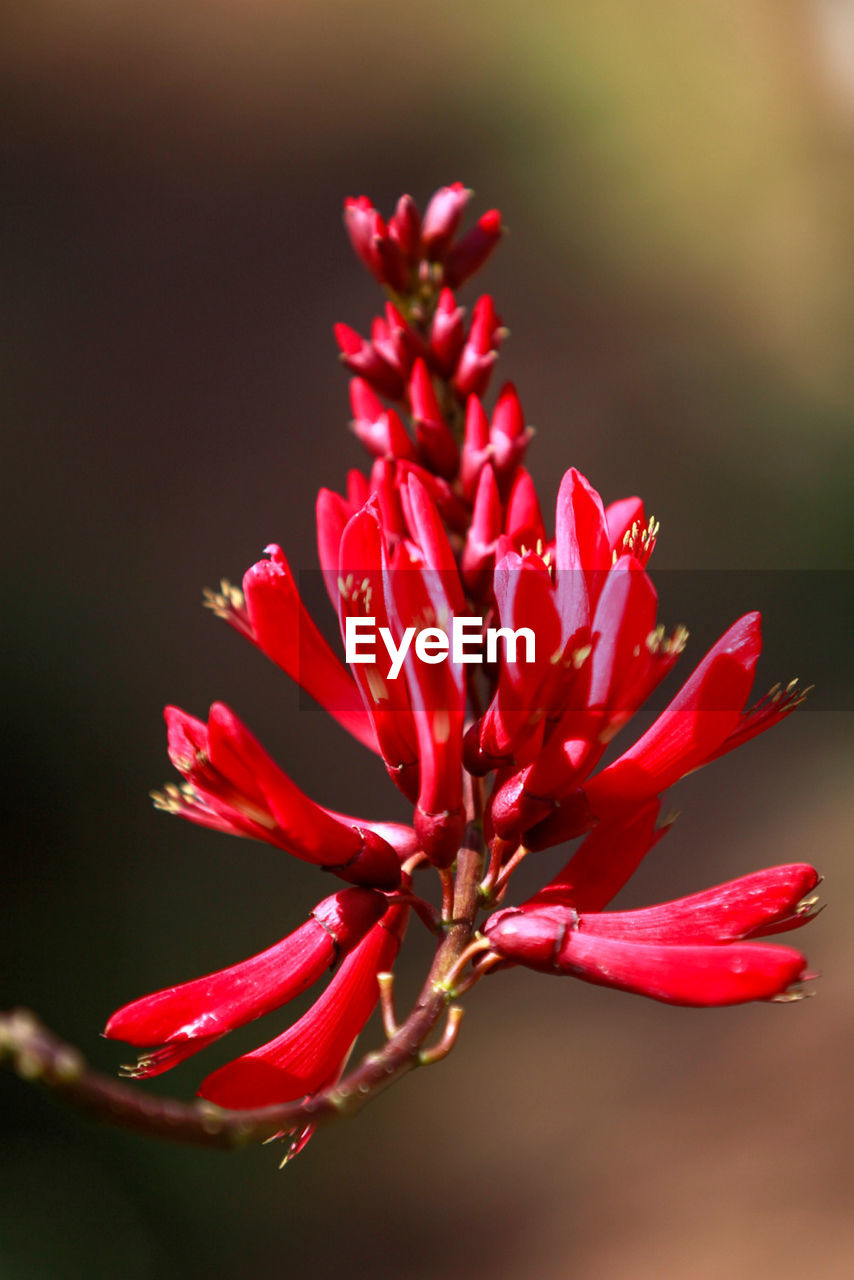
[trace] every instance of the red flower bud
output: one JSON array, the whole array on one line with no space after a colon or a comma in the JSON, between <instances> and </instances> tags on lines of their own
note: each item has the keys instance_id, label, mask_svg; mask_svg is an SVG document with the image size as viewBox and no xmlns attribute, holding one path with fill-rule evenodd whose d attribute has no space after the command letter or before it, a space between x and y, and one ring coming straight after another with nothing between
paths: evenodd
<instances>
[{"instance_id":1,"label":"red flower bud","mask_svg":"<svg viewBox=\"0 0 854 1280\"><path fill-rule=\"evenodd\" d=\"M416 450L395 410L386 408L367 382L355 377L350 384L350 399L353 416L351 425L354 432L367 449L376 457L403 457L414 460ZM359 505L363 505L367 499L366 495Z\"/></svg>"},{"instance_id":2,"label":"red flower bud","mask_svg":"<svg viewBox=\"0 0 854 1280\"><path fill-rule=\"evenodd\" d=\"M354 330L345 324L335 324L334 329L335 336L341 351L342 361L352 372L365 379L377 391L393 400L402 398L405 383L404 376L380 354L373 342L367 342Z\"/></svg>"},{"instance_id":3,"label":"red flower bud","mask_svg":"<svg viewBox=\"0 0 854 1280\"><path fill-rule=\"evenodd\" d=\"M367 197L361 196L356 198L347 198L344 203L344 214L345 226L352 245L358 257L380 283L384 283L384 270L377 246L385 234L385 227L382 219Z\"/></svg>"},{"instance_id":4,"label":"red flower bud","mask_svg":"<svg viewBox=\"0 0 854 1280\"><path fill-rule=\"evenodd\" d=\"M482 599L487 593L491 580L495 557L496 542L502 531L503 511L492 465L486 465L481 473L474 505L472 520L462 557L462 577L468 591L477 599Z\"/></svg>"},{"instance_id":5,"label":"red flower bud","mask_svg":"<svg viewBox=\"0 0 854 1280\"><path fill-rule=\"evenodd\" d=\"M404 260L411 265L415 265L420 257L421 249L421 218L416 205L411 196L403 195L398 202L395 212L389 220L388 227L389 236L397 246Z\"/></svg>"},{"instance_id":6,"label":"red flower bud","mask_svg":"<svg viewBox=\"0 0 854 1280\"><path fill-rule=\"evenodd\" d=\"M459 451L451 431L446 422L435 393L425 361L419 358L414 365L409 386L409 394L418 446L428 466L446 479L454 477L459 467Z\"/></svg>"},{"instance_id":7,"label":"red flower bud","mask_svg":"<svg viewBox=\"0 0 854 1280\"><path fill-rule=\"evenodd\" d=\"M497 358L497 349L503 334L491 297L485 295L475 304L470 332L459 359L452 381L453 387L459 399L465 401L471 395L482 396L486 390L493 366Z\"/></svg>"},{"instance_id":8,"label":"red flower bud","mask_svg":"<svg viewBox=\"0 0 854 1280\"><path fill-rule=\"evenodd\" d=\"M429 259L435 261L442 260L457 230L465 207L473 193L457 181L452 185L440 188L431 198L425 211L422 228L422 243L425 255Z\"/></svg>"},{"instance_id":9,"label":"red flower bud","mask_svg":"<svg viewBox=\"0 0 854 1280\"><path fill-rule=\"evenodd\" d=\"M448 378L454 372L465 342L464 308L458 306L450 289L445 288L440 293L430 332L430 350L432 362L442 376Z\"/></svg>"},{"instance_id":10,"label":"red flower bud","mask_svg":"<svg viewBox=\"0 0 854 1280\"><path fill-rule=\"evenodd\" d=\"M489 431L489 421L480 401L476 395L470 395L467 401L464 435L460 472L463 494L470 503L474 499L480 475L486 462L492 455L492 448Z\"/></svg>"},{"instance_id":11,"label":"red flower bud","mask_svg":"<svg viewBox=\"0 0 854 1280\"><path fill-rule=\"evenodd\" d=\"M478 270L486 261L497 245L503 233L500 211L491 210L482 215L474 227L453 246L445 259L445 281L451 288L456 288Z\"/></svg>"}]
</instances>

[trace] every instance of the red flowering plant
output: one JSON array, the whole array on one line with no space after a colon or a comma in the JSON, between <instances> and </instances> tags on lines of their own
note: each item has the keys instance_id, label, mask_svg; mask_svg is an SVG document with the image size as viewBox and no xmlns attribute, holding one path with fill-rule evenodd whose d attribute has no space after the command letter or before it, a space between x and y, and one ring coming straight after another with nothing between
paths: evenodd
<instances>
[{"instance_id":1,"label":"red flowering plant","mask_svg":"<svg viewBox=\"0 0 854 1280\"><path fill-rule=\"evenodd\" d=\"M365 338L343 323L334 330L351 383L352 429L374 460L368 472L350 471L344 492L322 489L317 502L318 552L324 580L340 625L344 656L327 642L309 615L284 552L274 544L246 571L240 590L226 582L206 602L381 760L412 809L410 825L335 813L308 798L229 708L216 702L203 721L173 706L166 709L169 756L181 779L154 796L157 807L214 830L268 842L344 882L293 933L248 960L127 1004L110 1017L104 1033L141 1051L126 1075L153 1077L332 976L305 1013L272 1039L205 1076L199 1104L164 1101L98 1075L33 1021L6 1019L6 1047L73 1100L118 1123L190 1141L224 1145L276 1135L297 1152L316 1126L360 1106L399 1075L445 1056L457 1038L465 992L514 964L693 1007L797 999L808 968L799 950L764 939L802 926L815 915L816 870L802 863L770 868L677 900L629 912L606 909L669 827L660 817L661 794L687 775L787 717L803 697L793 684L747 707L761 646L759 614L738 618L703 658L650 728L602 767L605 752L680 659L688 633L662 627L648 567L658 530L638 497L605 503L587 479L573 468L561 480L551 536L524 460L532 434L513 384L502 386L490 414L484 404L505 330L489 295L478 298L468 319L454 292L484 264L502 236L501 216L494 210L460 233L471 193L458 183L435 192L423 214L405 195L387 223L364 196L345 202L345 223L354 251L386 292L384 309ZM401 1021L394 1010L393 965L412 918L436 936L435 957L415 1006ZM513 875L523 859L570 840L581 841L563 869L527 900L513 904ZM351 1050L379 1002L386 1041L348 1068Z\"/></svg>"}]
</instances>

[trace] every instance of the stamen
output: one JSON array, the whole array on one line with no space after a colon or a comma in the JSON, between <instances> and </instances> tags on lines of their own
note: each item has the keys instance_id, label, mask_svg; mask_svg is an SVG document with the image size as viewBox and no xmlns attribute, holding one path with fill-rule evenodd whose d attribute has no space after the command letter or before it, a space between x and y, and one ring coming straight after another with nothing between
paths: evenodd
<instances>
[{"instance_id":1,"label":"stamen","mask_svg":"<svg viewBox=\"0 0 854 1280\"><path fill-rule=\"evenodd\" d=\"M660 527L660 523L651 516L646 526L642 527L638 521L633 522L632 527L623 535L623 553L632 554L644 567L648 562L656 543ZM618 559L616 549L612 554L613 564Z\"/></svg>"},{"instance_id":2,"label":"stamen","mask_svg":"<svg viewBox=\"0 0 854 1280\"><path fill-rule=\"evenodd\" d=\"M223 578L218 591L208 588L203 589L203 605L212 611L214 615L226 621L242 634L254 641L254 633L245 604L245 597L241 590Z\"/></svg>"}]
</instances>

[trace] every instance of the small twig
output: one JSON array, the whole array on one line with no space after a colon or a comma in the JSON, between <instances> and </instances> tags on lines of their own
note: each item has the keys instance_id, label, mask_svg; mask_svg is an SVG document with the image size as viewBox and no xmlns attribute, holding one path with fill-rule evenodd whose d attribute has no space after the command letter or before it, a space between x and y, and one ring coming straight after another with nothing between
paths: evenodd
<instances>
[{"instance_id":1,"label":"small twig","mask_svg":"<svg viewBox=\"0 0 854 1280\"><path fill-rule=\"evenodd\" d=\"M464 1010L462 1006L455 1004L448 1006L446 1024L441 1038L436 1045L420 1051L418 1060L420 1065L425 1066L432 1065L447 1056L453 1048L456 1041Z\"/></svg>"},{"instance_id":2,"label":"small twig","mask_svg":"<svg viewBox=\"0 0 854 1280\"><path fill-rule=\"evenodd\" d=\"M408 883L414 870L420 865L427 861L427 854L420 850L412 855L402 864L401 871L402 877L405 883Z\"/></svg>"},{"instance_id":3,"label":"small twig","mask_svg":"<svg viewBox=\"0 0 854 1280\"><path fill-rule=\"evenodd\" d=\"M391 1041L400 1029L396 1019L393 1000L394 974L390 972L381 972L376 975L380 991L380 1000L383 1028L387 1039Z\"/></svg>"},{"instance_id":4,"label":"small twig","mask_svg":"<svg viewBox=\"0 0 854 1280\"><path fill-rule=\"evenodd\" d=\"M505 887L509 879L512 874L524 859L528 855L529 851L524 845L520 845L515 852L502 869L497 879L495 887L499 892Z\"/></svg>"},{"instance_id":5,"label":"small twig","mask_svg":"<svg viewBox=\"0 0 854 1280\"><path fill-rule=\"evenodd\" d=\"M481 897L488 904L491 900L505 859L513 846L510 842L505 841L496 835L492 841L490 849L490 857L487 871L479 890Z\"/></svg>"},{"instance_id":6,"label":"small twig","mask_svg":"<svg viewBox=\"0 0 854 1280\"><path fill-rule=\"evenodd\" d=\"M465 994L485 976L498 966L506 963L495 952L490 952L473 966L471 973L459 984L455 988L453 994L457 999Z\"/></svg>"},{"instance_id":7,"label":"small twig","mask_svg":"<svg viewBox=\"0 0 854 1280\"><path fill-rule=\"evenodd\" d=\"M455 987L456 980L463 969L473 956L484 950L488 949L490 945L489 941L483 937L476 937L458 958L444 977L441 986L452 998L457 994Z\"/></svg>"}]
</instances>

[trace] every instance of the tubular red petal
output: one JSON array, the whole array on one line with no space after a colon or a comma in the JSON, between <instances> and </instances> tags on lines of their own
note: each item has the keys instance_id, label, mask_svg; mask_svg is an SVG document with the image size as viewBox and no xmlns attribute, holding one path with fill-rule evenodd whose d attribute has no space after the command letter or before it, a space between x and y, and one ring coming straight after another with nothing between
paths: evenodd
<instances>
[{"instance_id":1,"label":"tubular red petal","mask_svg":"<svg viewBox=\"0 0 854 1280\"><path fill-rule=\"evenodd\" d=\"M349 385L349 392L351 408L354 418L372 422L379 418L385 411L383 403L370 386L362 378L352 378Z\"/></svg>"},{"instance_id":2,"label":"tubular red petal","mask_svg":"<svg viewBox=\"0 0 854 1280\"><path fill-rule=\"evenodd\" d=\"M379 745L390 776L407 797L414 801L418 793L417 742L407 687L403 680L389 678L389 661L383 658L378 644L375 650L375 661L354 665L354 676L373 719ZM391 629L384 572L385 550L376 500L372 499L347 525L341 538L339 568L339 614L343 635L348 617L374 617L377 633L382 626Z\"/></svg>"},{"instance_id":3,"label":"tubular red petal","mask_svg":"<svg viewBox=\"0 0 854 1280\"><path fill-rule=\"evenodd\" d=\"M140 1047L175 1045L178 1052L149 1056L158 1070L145 1074L158 1074L221 1036L285 1004L313 984L341 956L346 955L378 921L388 906L381 894L365 889L346 889L321 902L307 922L277 944L240 963L176 987L154 993L119 1009L110 1019L103 1035Z\"/></svg>"},{"instance_id":4,"label":"tubular red petal","mask_svg":"<svg viewBox=\"0 0 854 1280\"><path fill-rule=\"evenodd\" d=\"M346 501L352 509L350 514L352 514L367 502L370 496L370 490L367 478L363 473L356 468L352 468L347 472L346 491Z\"/></svg>"},{"instance_id":5,"label":"tubular red petal","mask_svg":"<svg viewBox=\"0 0 854 1280\"><path fill-rule=\"evenodd\" d=\"M580 912L599 912L617 895L634 873L646 855L670 827L656 828L659 811L658 801L651 801L628 813L594 828L560 872L541 890L525 904L525 909L554 904L572 905Z\"/></svg>"},{"instance_id":6,"label":"tubular red petal","mask_svg":"<svg viewBox=\"0 0 854 1280\"><path fill-rule=\"evenodd\" d=\"M273 1105L310 1095L336 1077L353 1044L374 1009L379 997L377 973L390 970L397 953L406 919L406 909L395 907L378 923L344 961L326 989L308 1012L276 1039L220 1068L204 1081L198 1093L221 1107L240 1110Z\"/></svg>"},{"instance_id":7,"label":"tubular red petal","mask_svg":"<svg viewBox=\"0 0 854 1280\"><path fill-rule=\"evenodd\" d=\"M732 943L725 946L641 944L573 932L568 934L558 956L559 970L595 984L609 986L649 997L665 1003L697 1007L725 1006L756 1000L768 1000L782 995L806 976L806 959L800 952L788 947L754 943Z\"/></svg>"},{"instance_id":8,"label":"tubular red petal","mask_svg":"<svg viewBox=\"0 0 854 1280\"><path fill-rule=\"evenodd\" d=\"M574 467L563 478L557 499L555 548L557 597L566 635L570 635L590 623L591 610L603 585L612 560L604 509L599 495L588 482Z\"/></svg>"},{"instance_id":9,"label":"tubular red petal","mask_svg":"<svg viewBox=\"0 0 854 1280\"><path fill-rule=\"evenodd\" d=\"M211 706L208 728L208 754L214 779L203 779L206 795L222 794L239 818L246 808L253 819L261 807L270 815L269 827L259 833L261 838L279 845L296 857L332 871L353 883L393 889L400 881L399 863L394 850L372 832L363 832L348 826L306 796L278 767L235 715L222 703ZM226 786L224 791L217 778L224 780Z\"/></svg>"},{"instance_id":10,"label":"tubular red petal","mask_svg":"<svg viewBox=\"0 0 854 1280\"><path fill-rule=\"evenodd\" d=\"M465 688L462 667L453 661L450 654L437 664L422 661L415 647L410 647L403 661L418 744L420 786L414 823L425 852L437 865L448 866L457 854L465 823L462 795L462 732L464 720ZM456 567L435 509L424 489L413 476L409 478L411 515L427 547L429 563L422 567L411 559L389 575L388 597L394 601L393 633L399 641L406 626L416 620L420 628L437 627L449 636L455 609L449 593L462 595Z\"/></svg>"},{"instance_id":11,"label":"tubular red petal","mask_svg":"<svg viewBox=\"0 0 854 1280\"><path fill-rule=\"evenodd\" d=\"M497 347L503 332L491 296L485 295L478 300L473 310L470 333L461 353L452 381L454 389L459 399L466 401L470 395L482 396L487 388L492 368L497 358Z\"/></svg>"},{"instance_id":12,"label":"tubular red petal","mask_svg":"<svg viewBox=\"0 0 854 1280\"><path fill-rule=\"evenodd\" d=\"M491 435L503 435L509 440L514 440L525 434L525 418L515 385L511 382L507 382L502 387L499 393L493 413L491 423Z\"/></svg>"},{"instance_id":13,"label":"tubular red petal","mask_svg":"<svg viewBox=\"0 0 854 1280\"><path fill-rule=\"evenodd\" d=\"M642 527L646 525L646 519L643 502L639 497L633 496L610 503L605 509L605 514L611 549L619 556L622 552L625 535L631 530L632 526L636 524Z\"/></svg>"},{"instance_id":14,"label":"tubular red petal","mask_svg":"<svg viewBox=\"0 0 854 1280\"><path fill-rule=\"evenodd\" d=\"M470 510L446 480L415 464L400 460L396 464L397 484L402 488L404 480L411 475L416 476L432 498L449 530L464 535L470 521Z\"/></svg>"},{"instance_id":15,"label":"tubular red petal","mask_svg":"<svg viewBox=\"0 0 854 1280\"><path fill-rule=\"evenodd\" d=\"M494 452L493 461L503 498L508 496L518 467L522 460L533 433L533 428L526 428L523 410L514 385L508 382L501 390L493 413L490 436Z\"/></svg>"},{"instance_id":16,"label":"tubular red petal","mask_svg":"<svg viewBox=\"0 0 854 1280\"><path fill-rule=\"evenodd\" d=\"M712 648L674 699L646 733L623 755L584 786L591 806L598 815L603 807L647 798L659 793L690 771L706 762L721 745L737 724L750 689L761 648L760 615L754 612L738 620Z\"/></svg>"},{"instance_id":17,"label":"tubular red petal","mask_svg":"<svg viewBox=\"0 0 854 1280\"><path fill-rule=\"evenodd\" d=\"M651 581L632 557L624 555L607 576L595 609L592 626L593 652L591 656L591 681L588 705L605 711L618 705L621 691L639 686L652 658L647 642L655 627L657 608L657 595ZM636 703L626 709L628 716L638 709Z\"/></svg>"},{"instance_id":18,"label":"tubular red petal","mask_svg":"<svg viewBox=\"0 0 854 1280\"><path fill-rule=\"evenodd\" d=\"M384 535L390 544L406 535L407 529L401 498L402 483L397 463L390 458L382 458L375 461L371 471L371 489L378 505Z\"/></svg>"},{"instance_id":19,"label":"tubular red petal","mask_svg":"<svg viewBox=\"0 0 854 1280\"><path fill-rule=\"evenodd\" d=\"M660 942L674 944L703 943L725 943L750 937L787 922L793 927L811 918L800 919L797 914L798 903L820 882L816 869L804 864L792 864L766 869L677 900L638 910L580 915L579 928L583 931L612 938L640 942Z\"/></svg>"},{"instance_id":20,"label":"tubular red petal","mask_svg":"<svg viewBox=\"0 0 854 1280\"><path fill-rule=\"evenodd\" d=\"M338 585L339 555L341 540L347 523L355 513L351 504L336 492L323 488L318 493L316 504L316 517L318 556L323 574L324 582L334 608L338 609L339 592Z\"/></svg>"},{"instance_id":21,"label":"tubular red petal","mask_svg":"<svg viewBox=\"0 0 854 1280\"><path fill-rule=\"evenodd\" d=\"M455 557L436 505L426 487L415 474L410 472L401 490L407 520L413 539L423 555L428 589L438 609L448 609L452 613L465 613L465 599Z\"/></svg>"},{"instance_id":22,"label":"tubular red petal","mask_svg":"<svg viewBox=\"0 0 854 1280\"><path fill-rule=\"evenodd\" d=\"M279 666L356 738L376 753L378 749L375 735L354 683L346 668L336 657L312 620L300 598L294 578L284 554L278 546L271 544L267 549L270 559L259 561L243 577L243 589L255 643L274 662ZM318 526L322 541L331 536L336 495L329 495L319 506Z\"/></svg>"}]
</instances>

